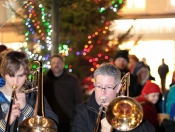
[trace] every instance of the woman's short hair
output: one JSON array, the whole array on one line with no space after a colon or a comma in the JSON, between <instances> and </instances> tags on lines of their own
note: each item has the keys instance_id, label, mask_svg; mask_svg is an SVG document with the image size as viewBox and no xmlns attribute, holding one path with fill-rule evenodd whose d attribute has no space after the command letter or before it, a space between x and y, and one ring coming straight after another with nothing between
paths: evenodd
<instances>
[{"instance_id":1,"label":"woman's short hair","mask_svg":"<svg viewBox=\"0 0 175 132\"><path fill-rule=\"evenodd\" d=\"M13 76L15 76L15 74L20 68L21 65L24 69L24 75L29 75L30 71L30 60L29 62L27 55L23 52L15 51L11 51L9 52L1 58L0 72L3 77L8 74L8 75L12 77Z\"/></svg>"}]
</instances>

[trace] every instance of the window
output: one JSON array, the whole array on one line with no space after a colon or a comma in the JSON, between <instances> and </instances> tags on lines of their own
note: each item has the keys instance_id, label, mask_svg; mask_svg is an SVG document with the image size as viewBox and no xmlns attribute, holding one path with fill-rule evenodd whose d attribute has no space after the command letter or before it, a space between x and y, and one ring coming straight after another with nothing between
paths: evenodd
<instances>
[{"instance_id":1,"label":"window","mask_svg":"<svg viewBox=\"0 0 175 132\"><path fill-rule=\"evenodd\" d=\"M141 9L145 8L146 4L146 0L127 0L126 5L127 8L134 8Z\"/></svg>"},{"instance_id":2,"label":"window","mask_svg":"<svg viewBox=\"0 0 175 132\"><path fill-rule=\"evenodd\" d=\"M175 6L175 0L170 0L170 4L171 6Z\"/></svg>"}]
</instances>

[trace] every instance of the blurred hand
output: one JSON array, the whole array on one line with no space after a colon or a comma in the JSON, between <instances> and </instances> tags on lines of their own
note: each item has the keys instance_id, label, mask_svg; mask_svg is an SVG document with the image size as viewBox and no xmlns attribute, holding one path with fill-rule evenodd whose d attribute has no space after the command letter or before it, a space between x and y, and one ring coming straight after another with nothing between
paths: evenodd
<instances>
[{"instance_id":1,"label":"blurred hand","mask_svg":"<svg viewBox=\"0 0 175 132\"><path fill-rule=\"evenodd\" d=\"M19 104L13 104L12 106L10 119L9 124L11 125L16 119L16 118L20 116L21 112L19 109ZM6 124L7 122L9 111L8 111L4 120L5 120Z\"/></svg>"},{"instance_id":2,"label":"blurred hand","mask_svg":"<svg viewBox=\"0 0 175 132\"><path fill-rule=\"evenodd\" d=\"M15 100L15 104L19 104L19 108L22 109L26 106L26 94L24 93L16 93L17 99Z\"/></svg>"},{"instance_id":3,"label":"blurred hand","mask_svg":"<svg viewBox=\"0 0 175 132\"><path fill-rule=\"evenodd\" d=\"M101 125L102 129L101 127L101 132L110 132L112 127L111 126L106 119L107 118L103 118L101 121Z\"/></svg>"}]
</instances>

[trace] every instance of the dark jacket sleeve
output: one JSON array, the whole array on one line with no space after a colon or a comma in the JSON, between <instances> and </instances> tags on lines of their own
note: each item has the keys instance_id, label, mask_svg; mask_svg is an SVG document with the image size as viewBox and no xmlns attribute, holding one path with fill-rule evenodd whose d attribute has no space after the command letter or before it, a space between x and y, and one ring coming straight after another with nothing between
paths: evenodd
<instances>
[{"instance_id":1,"label":"dark jacket sleeve","mask_svg":"<svg viewBox=\"0 0 175 132\"><path fill-rule=\"evenodd\" d=\"M136 128L130 131L131 132L155 132L155 129L154 128L147 120L143 119L142 123Z\"/></svg>"},{"instance_id":2,"label":"dark jacket sleeve","mask_svg":"<svg viewBox=\"0 0 175 132\"><path fill-rule=\"evenodd\" d=\"M45 115L46 117L52 119L58 126L58 121L59 123L57 115L53 112L49 104L48 103L46 98L44 96L44 101Z\"/></svg>"},{"instance_id":3,"label":"dark jacket sleeve","mask_svg":"<svg viewBox=\"0 0 175 132\"><path fill-rule=\"evenodd\" d=\"M79 104L81 105L77 105L75 108L72 121L71 124L71 132L93 132L92 129L93 128L89 126L89 122L88 113L86 108L86 104Z\"/></svg>"}]
</instances>

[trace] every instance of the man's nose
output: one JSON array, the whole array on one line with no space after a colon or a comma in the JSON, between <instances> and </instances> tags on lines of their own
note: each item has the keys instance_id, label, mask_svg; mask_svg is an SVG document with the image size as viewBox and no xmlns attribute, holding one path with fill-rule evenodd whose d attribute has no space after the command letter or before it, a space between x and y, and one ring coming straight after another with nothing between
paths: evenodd
<instances>
[{"instance_id":1,"label":"man's nose","mask_svg":"<svg viewBox=\"0 0 175 132\"><path fill-rule=\"evenodd\" d=\"M101 91L101 92L103 96L106 92L106 88L102 88Z\"/></svg>"},{"instance_id":2,"label":"man's nose","mask_svg":"<svg viewBox=\"0 0 175 132\"><path fill-rule=\"evenodd\" d=\"M18 79L19 78L15 77L13 79L13 85L17 85L18 81Z\"/></svg>"}]
</instances>

